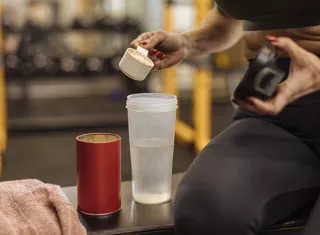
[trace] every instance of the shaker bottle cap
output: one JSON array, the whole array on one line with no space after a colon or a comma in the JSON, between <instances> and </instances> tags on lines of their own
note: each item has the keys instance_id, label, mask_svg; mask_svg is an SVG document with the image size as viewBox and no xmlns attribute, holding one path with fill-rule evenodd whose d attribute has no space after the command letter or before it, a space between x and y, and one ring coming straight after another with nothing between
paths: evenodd
<instances>
[{"instance_id":1,"label":"shaker bottle cap","mask_svg":"<svg viewBox=\"0 0 320 235\"><path fill-rule=\"evenodd\" d=\"M139 93L141 94L137 94L129 95L127 98L127 106L126 104L127 109L134 110L140 112L167 112L172 111L177 109L177 97L174 95L158 93Z\"/></svg>"}]
</instances>

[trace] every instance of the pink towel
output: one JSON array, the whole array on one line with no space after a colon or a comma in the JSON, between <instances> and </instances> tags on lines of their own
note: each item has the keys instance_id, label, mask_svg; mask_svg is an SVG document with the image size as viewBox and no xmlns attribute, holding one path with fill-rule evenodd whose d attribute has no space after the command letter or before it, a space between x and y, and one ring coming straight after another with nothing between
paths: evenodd
<instances>
[{"instance_id":1,"label":"pink towel","mask_svg":"<svg viewBox=\"0 0 320 235\"><path fill-rule=\"evenodd\" d=\"M85 229L79 220L76 209L73 206L67 199L60 186L42 183L41 181L30 179L32 180L27 180L9 181L0 183L0 235L83 235L87 234Z\"/></svg>"}]
</instances>

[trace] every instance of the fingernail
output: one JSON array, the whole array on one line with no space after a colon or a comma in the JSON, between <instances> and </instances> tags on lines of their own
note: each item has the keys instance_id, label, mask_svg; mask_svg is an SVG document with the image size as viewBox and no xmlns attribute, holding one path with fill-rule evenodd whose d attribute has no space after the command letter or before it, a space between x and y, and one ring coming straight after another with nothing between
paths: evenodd
<instances>
[{"instance_id":1,"label":"fingernail","mask_svg":"<svg viewBox=\"0 0 320 235\"><path fill-rule=\"evenodd\" d=\"M267 35L266 37L269 41L274 42L278 42L278 37L273 36L271 35Z\"/></svg>"},{"instance_id":2,"label":"fingernail","mask_svg":"<svg viewBox=\"0 0 320 235\"><path fill-rule=\"evenodd\" d=\"M152 56L156 54L156 51L154 49L150 49L149 52L149 56Z\"/></svg>"},{"instance_id":3,"label":"fingernail","mask_svg":"<svg viewBox=\"0 0 320 235\"><path fill-rule=\"evenodd\" d=\"M166 58L166 55L163 55L160 59L162 60Z\"/></svg>"},{"instance_id":4,"label":"fingernail","mask_svg":"<svg viewBox=\"0 0 320 235\"><path fill-rule=\"evenodd\" d=\"M142 42L142 45L147 45L147 42L143 41L145 42Z\"/></svg>"},{"instance_id":5,"label":"fingernail","mask_svg":"<svg viewBox=\"0 0 320 235\"><path fill-rule=\"evenodd\" d=\"M157 52L156 55L157 58L161 58L163 55L163 53L161 52Z\"/></svg>"}]
</instances>

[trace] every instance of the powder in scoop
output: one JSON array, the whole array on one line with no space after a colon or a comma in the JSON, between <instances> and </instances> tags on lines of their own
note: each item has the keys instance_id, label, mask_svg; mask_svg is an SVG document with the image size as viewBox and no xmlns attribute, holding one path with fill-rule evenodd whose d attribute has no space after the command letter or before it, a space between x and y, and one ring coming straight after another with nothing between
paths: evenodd
<instances>
[{"instance_id":1,"label":"powder in scoop","mask_svg":"<svg viewBox=\"0 0 320 235\"><path fill-rule=\"evenodd\" d=\"M133 49L132 49L128 51L130 55L131 55L140 62L146 65L150 66L154 66L154 64L151 59L150 59L146 56L139 52Z\"/></svg>"}]
</instances>

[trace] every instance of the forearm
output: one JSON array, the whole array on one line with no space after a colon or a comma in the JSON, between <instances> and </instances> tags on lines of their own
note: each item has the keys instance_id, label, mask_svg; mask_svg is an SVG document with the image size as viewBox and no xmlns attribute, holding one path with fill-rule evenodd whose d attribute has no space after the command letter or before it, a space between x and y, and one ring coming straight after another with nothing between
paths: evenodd
<instances>
[{"instance_id":1,"label":"forearm","mask_svg":"<svg viewBox=\"0 0 320 235\"><path fill-rule=\"evenodd\" d=\"M226 16L219 10L215 7L210 13L205 20L201 26L192 30L182 33L185 38L186 46L185 44L187 57L199 56L204 54L220 52L229 48L236 44L242 37L242 22L237 20L232 19Z\"/></svg>"}]
</instances>

